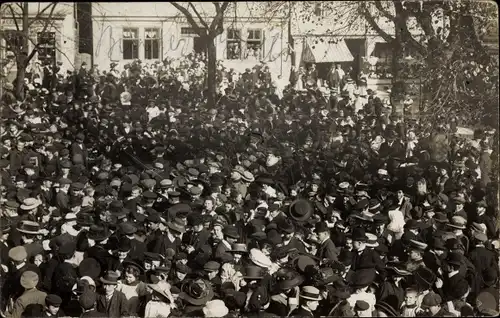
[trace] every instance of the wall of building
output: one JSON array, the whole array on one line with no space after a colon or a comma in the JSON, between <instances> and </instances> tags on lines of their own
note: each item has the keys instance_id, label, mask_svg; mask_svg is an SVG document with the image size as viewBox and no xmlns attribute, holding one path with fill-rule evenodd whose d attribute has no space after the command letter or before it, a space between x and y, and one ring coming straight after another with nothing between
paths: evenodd
<instances>
[{"instance_id":1,"label":"wall of building","mask_svg":"<svg viewBox=\"0 0 500 318\"><path fill-rule=\"evenodd\" d=\"M150 6L146 6L142 3L131 3L93 3L92 17L93 25L94 64L98 64L102 70L109 67L110 62L117 62L121 68L130 61L124 57L123 30L130 27L138 32L138 58L147 63L162 61L165 57L177 58L193 52L196 33L187 34L181 30L192 26L187 21L170 3L154 3ZM268 18L258 15L259 3L234 3L226 10L227 14L224 20L224 32L216 38L217 56L227 67L240 71L258 64L261 59L241 57L237 59L231 59L227 52L228 42L228 29L239 29L243 49L247 39L248 30L253 29L261 30L262 36L263 49L261 58L268 63L275 73L281 74L284 70L288 72L290 62L287 57L286 25L282 19L276 17ZM159 30L160 38L160 51L158 59L147 59L145 50L146 46L146 29L154 29ZM198 9L201 15L207 16L206 20L211 23L214 5L210 3L197 3Z\"/></svg>"},{"instance_id":2,"label":"wall of building","mask_svg":"<svg viewBox=\"0 0 500 318\"><path fill-rule=\"evenodd\" d=\"M64 2L58 2L52 16L51 20L45 32L55 32L56 60L63 62L63 68L70 69L75 66L75 57L77 49L77 42L74 14L74 3ZM38 40L37 33L42 31L46 23L37 18L49 15L50 10L41 11L52 3L46 2L41 2L37 3L31 2L28 5L28 11L30 22L35 21L31 25L29 32L29 36L31 40L29 44L29 52L30 54ZM20 28L22 26L22 13L19 11L15 11L14 17L9 9L3 4L1 17L2 31L9 30L16 30L16 20ZM5 42L2 38L2 57L5 57ZM39 56L35 54L33 61L38 60ZM18 7L13 4L12 8Z\"/></svg>"}]
</instances>

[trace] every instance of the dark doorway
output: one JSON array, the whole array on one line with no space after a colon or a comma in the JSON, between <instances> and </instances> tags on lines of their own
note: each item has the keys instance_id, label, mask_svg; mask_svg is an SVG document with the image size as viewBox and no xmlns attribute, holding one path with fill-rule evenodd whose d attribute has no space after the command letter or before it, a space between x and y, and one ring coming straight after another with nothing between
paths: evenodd
<instances>
[{"instance_id":1,"label":"dark doorway","mask_svg":"<svg viewBox=\"0 0 500 318\"><path fill-rule=\"evenodd\" d=\"M193 50L197 53L202 53L202 52L206 54L207 52L207 42L203 39L199 37L194 37L193 42Z\"/></svg>"},{"instance_id":2,"label":"dark doorway","mask_svg":"<svg viewBox=\"0 0 500 318\"><path fill-rule=\"evenodd\" d=\"M346 39L345 41L354 58L354 60L352 64L353 70L353 74L354 78L357 82L357 79L361 70L362 63L362 59L365 55L365 43L366 43L365 39Z\"/></svg>"}]
</instances>

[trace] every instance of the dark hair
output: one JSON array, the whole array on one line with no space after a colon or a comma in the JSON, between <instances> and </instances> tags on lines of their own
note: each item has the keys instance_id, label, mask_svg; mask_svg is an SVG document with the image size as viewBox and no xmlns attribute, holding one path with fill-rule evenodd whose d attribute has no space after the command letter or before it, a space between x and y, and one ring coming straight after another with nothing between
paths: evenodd
<instances>
[{"instance_id":1,"label":"dark hair","mask_svg":"<svg viewBox=\"0 0 500 318\"><path fill-rule=\"evenodd\" d=\"M40 304L29 304L24 310L21 316L22 317L42 317L44 313L44 306Z\"/></svg>"}]
</instances>

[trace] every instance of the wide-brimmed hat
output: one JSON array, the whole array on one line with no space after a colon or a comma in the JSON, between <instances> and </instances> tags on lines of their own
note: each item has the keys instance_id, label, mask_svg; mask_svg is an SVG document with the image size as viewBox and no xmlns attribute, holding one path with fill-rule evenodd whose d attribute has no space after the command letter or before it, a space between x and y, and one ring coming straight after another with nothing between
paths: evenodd
<instances>
[{"instance_id":1,"label":"wide-brimmed hat","mask_svg":"<svg viewBox=\"0 0 500 318\"><path fill-rule=\"evenodd\" d=\"M183 286L182 290L178 297L193 305L197 306L201 306L205 304L213 298L214 294L213 290L210 283L202 279L197 279L199 280L191 281Z\"/></svg>"},{"instance_id":2,"label":"wide-brimmed hat","mask_svg":"<svg viewBox=\"0 0 500 318\"><path fill-rule=\"evenodd\" d=\"M172 222L168 222L167 224L168 228L176 232L180 233L184 233L186 230L184 222L177 218L175 218Z\"/></svg>"},{"instance_id":3,"label":"wide-brimmed hat","mask_svg":"<svg viewBox=\"0 0 500 318\"><path fill-rule=\"evenodd\" d=\"M268 268L272 266L272 262L269 257L265 255L262 251L256 248L252 248L250 251L249 259L256 265L263 268Z\"/></svg>"},{"instance_id":4,"label":"wide-brimmed hat","mask_svg":"<svg viewBox=\"0 0 500 318\"><path fill-rule=\"evenodd\" d=\"M464 218L460 216L454 216L450 219L452 220L448 223L447 222L447 226L458 229L464 229L466 228L467 220Z\"/></svg>"},{"instance_id":5,"label":"wide-brimmed hat","mask_svg":"<svg viewBox=\"0 0 500 318\"><path fill-rule=\"evenodd\" d=\"M321 298L320 292L319 289L313 286L303 286L300 292L300 297L304 299L315 301L319 301Z\"/></svg>"},{"instance_id":6,"label":"wide-brimmed hat","mask_svg":"<svg viewBox=\"0 0 500 318\"><path fill-rule=\"evenodd\" d=\"M145 270L138 260L126 259L125 258L122 263L124 269L126 269L127 266L133 266L137 268L141 273L144 273Z\"/></svg>"},{"instance_id":7,"label":"wide-brimmed hat","mask_svg":"<svg viewBox=\"0 0 500 318\"><path fill-rule=\"evenodd\" d=\"M217 299L216 300L212 300L207 302L205 306L202 310L204 314L205 317L217 318L224 317L229 313L229 310L223 300Z\"/></svg>"},{"instance_id":8,"label":"wide-brimmed hat","mask_svg":"<svg viewBox=\"0 0 500 318\"><path fill-rule=\"evenodd\" d=\"M40 224L36 222L27 220L23 221L21 221L18 226L17 229L19 232L27 234L36 235L41 234L40 229Z\"/></svg>"},{"instance_id":9,"label":"wide-brimmed hat","mask_svg":"<svg viewBox=\"0 0 500 318\"><path fill-rule=\"evenodd\" d=\"M310 218L314 210L312 205L309 200L301 199L299 199L292 202L289 207L289 213L292 218L298 221L304 221Z\"/></svg>"},{"instance_id":10,"label":"wide-brimmed hat","mask_svg":"<svg viewBox=\"0 0 500 318\"><path fill-rule=\"evenodd\" d=\"M240 235L237 228L234 226L230 225L226 225L223 230L223 234L228 237L232 238L237 239L241 236Z\"/></svg>"},{"instance_id":11,"label":"wide-brimmed hat","mask_svg":"<svg viewBox=\"0 0 500 318\"><path fill-rule=\"evenodd\" d=\"M120 276L117 272L113 271L108 271L105 276L100 278L100 281L104 284L112 285L116 285L118 284L118 280Z\"/></svg>"},{"instance_id":12,"label":"wide-brimmed hat","mask_svg":"<svg viewBox=\"0 0 500 318\"><path fill-rule=\"evenodd\" d=\"M288 269L283 269L278 272L277 275L277 280L278 288L282 290L288 290L300 285L304 282L305 278L305 277L301 275L297 272L293 270L286 268Z\"/></svg>"},{"instance_id":13,"label":"wide-brimmed hat","mask_svg":"<svg viewBox=\"0 0 500 318\"><path fill-rule=\"evenodd\" d=\"M108 228L97 225L91 225L91 226L88 233L88 238L95 241L102 241L110 237L111 234Z\"/></svg>"},{"instance_id":14,"label":"wide-brimmed hat","mask_svg":"<svg viewBox=\"0 0 500 318\"><path fill-rule=\"evenodd\" d=\"M248 182L252 182L256 180L255 179L254 175L250 172L248 171L244 171L242 175L241 173L241 177L244 181Z\"/></svg>"},{"instance_id":15,"label":"wide-brimmed hat","mask_svg":"<svg viewBox=\"0 0 500 318\"><path fill-rule=\"evenodd\" d=\"M367 233L365 234L367 237L366 246L374 248L379 246L378 240L376 235L371 233Z\"/></svg>"},{"instance_id":16,"label":"wide-brimmed hat","mask_svg":"<svg viewBox=\"0 0 500 318\"><path fill-rule=\"evenodd\" d=\"M160 283L155 283L157 284L147 284L148 287L155 292L163 297L168 300L169 298L169 296L167 292L168 290L168 285L164 285Z\"/></svg>"},{"instance_id":17,"label":"wide-brimmed hat","mask_svg":"<svg viewBox=\"0 0 500 318\"><path fill-rule=\"evenodd\" d=\"M23 210L28 210L26 211L32 210L38 207L41 203L41 201L40 201L35 198L26 198L25 200L24 198L22 205L21 203L20 208Z\"/></svg>"}]
</instances>

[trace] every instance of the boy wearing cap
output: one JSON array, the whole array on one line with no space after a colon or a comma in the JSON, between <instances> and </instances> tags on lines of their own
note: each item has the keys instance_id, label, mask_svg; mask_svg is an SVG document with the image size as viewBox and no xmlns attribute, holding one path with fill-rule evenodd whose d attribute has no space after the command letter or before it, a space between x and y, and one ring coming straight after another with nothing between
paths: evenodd
<instances>
[{"instance_id":1,"label":"boy wearing cap","mask_svg":"<svg viewBox=\"0 0 500 318\"><path fill-rule=\"evenodd\" d=\"M62 303L62 299L57 295L53 294L50 294L46 296L45 301L46 308L45 309L45 313L44 317L62 317L66 316L64 312L60 309L60 307Z\"/></svg>"},{"instance_id":2,"label":"boy wearing cap","mask_svg":"<svg viewBox=\"0 0 500 318\"><path fill-rule=\"evenodd\" d=\"M20 285L24 288L24 292L16 300L12 309L8 315L7 313L7 317L12 318L21 318L24 310L28 305L33 304L39 304L45 306L45 302L47 294L45 292L39 291L36 287L39 281L39 275L32 271L28 270L28 271L23 272L20 278Z\"/></svg>"}]
</instances>

